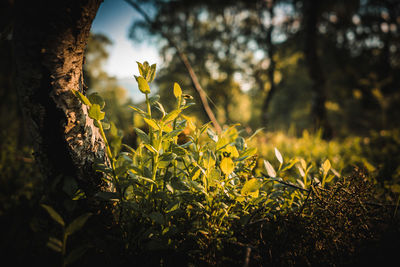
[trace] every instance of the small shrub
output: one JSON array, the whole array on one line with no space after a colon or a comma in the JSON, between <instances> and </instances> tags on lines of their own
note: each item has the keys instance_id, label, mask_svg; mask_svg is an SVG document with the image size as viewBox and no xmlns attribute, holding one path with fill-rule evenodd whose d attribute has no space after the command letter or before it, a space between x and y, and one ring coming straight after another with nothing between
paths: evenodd
<instances>
[{"instance_id":1,"label":"small shrub","mask_svg":"<svg viewBox=\"0 0 400 267\"><path fill-rule=\"evenodd\" d=\"M248 146L248 143L256 134L247 138L242 137L237 125L228 126L221 134L216 134L209 123L199 126L192 120L184 115L184 111L192 105L192 97L183 93L179 85L175 83L171 91L176 99L176 108L167 113L157 96L149 97L151 90L149 84L154 80L156 66L138 62L140 76L136 78L140 90L146 97L147 110L131 107L142 118L149 128L147 132L134 128L140 140L136 149L121 144L121 136L114 126L103 122L105 115L103 111L104 101L96 95L87 98L78 92L77 96L90 108L88 114L94 121L106 143L107 154L110 160L110 165L101 164L96 166L97 170L103 172L107 181L115 188L115 192L99 192L98 197L118 203L116 215L123 232L124 247L138 258L158 263L172 260L168 251L188 256L179 259L188 262L204 262L210 264L216 264L225 248L238 244L235 228L246 227L255 221L274 217L282 210L301 211L310 188L330 186L337 174L331 167L329 159L319 166L309 164L303 159L294 158L287 159L275 148L275 161L264 161L263 167L258 164L257 148ZM105 129L110 129L108 134L109 142L106 137ZM181 138L185 130L185 138Z\"/></svg>"}]
</instances>

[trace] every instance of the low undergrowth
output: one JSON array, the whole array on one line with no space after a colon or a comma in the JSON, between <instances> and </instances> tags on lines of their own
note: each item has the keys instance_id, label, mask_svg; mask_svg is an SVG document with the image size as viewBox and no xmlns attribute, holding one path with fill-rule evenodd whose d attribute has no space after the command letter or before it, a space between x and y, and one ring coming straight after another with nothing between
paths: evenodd
<instances>
[{"instance_id":1,"label":"low undergrowth","mask_svg":"<svg viewBox=\"0 0 400 267\"><path fill-rule=\"evenodd\" d=\"M148 130L134 128L138 137L137 148L122 143L122 134L113 123L108 122L103 109L106 102L97 94L85 96L76 91L76 96L88 107L88 113L105 141L109 163L94 165L114 190L110 192L98 192L97 199L113 209L114 224L105 229L97 227L100 216L75 207L86 197L71 177L59 179L63 193L69 198L56 208L48 206L46 197L36 198L35 202L24 206L26 210L34 208L29 214L10 216L12 208L4 209L2 215L8 215L7 223L23 218L29 222L23 232L32 243L16 246L15 252L25 256L18 259L17 263L39 262L45 258L50 265L103 266L107 265L120 266L136 265L163 266L288 266L304 265L319 266L338 266L388 262L396 256L395 248L399 246L398 196L396 177L388 184L370 178L379 168L365 158L359 143L354 143L351 152L344 152L347 144L329 143L306 133L299 139L277 134L263 134L259 131L248 137L238 124L229 126L217 134L210 124L199 125L184 113L193 104L191 96L185 94L176 82L170 90L176 100L174 111L166 111L157 96L150 97L150 83L154 80L156 66L138 62L140 76L136 78L140 90L146 97L146 110L131 106L137 117L141 117ZM351 162L363 167L348 167ZM8 238L1 247L6 248Z\"/></svg>"},{"instance_id":2,"label":"low undergrowth","mask_svg":"<svg viewBox=\"0 0 400 267\"><path fill-rule=\"evenodd\" d=\"M244 137L238 125L227 127L220 133L214 132L210 124L198 125L183 113L192 105L192 96L184 94L176 82L171 90L176 99L176 109L167 112L156 96L150 97L150 84L155 76L155 65L138 63L140 76L136 78L139 89L146 97L146 111L136 107L131 108L141 117L148 127L148 132L135 128L140 141L135 149L121 143L122 136L111 125L108 137L111 142L106 142L110 165L96 165L97 170L103 172L107 181L113 185L115 192L99 192L99 197L116 203L116 218L121 230L121 240L128 257L155 265L186 263L211 265L218 264L245 264L249 262L260 264L288 265L303 264L343 264L358 252L358 241L374 240L374 224L383 218L385 213L376 214L370 181L360 172L347 176L332 167L330 159L320 157L315 162L312 157L305 158L298 156L286 157L276 148L272 149L274 156L268 157L270 161L262 159L256 145L251 147L249 143L256 135ZM88 96L78 95L89 108L89 114L106 140L104 129L110 128L108 124L103 122L105 115L101 110L105 102L97 95Z\"/></svg>"}]
</instances>

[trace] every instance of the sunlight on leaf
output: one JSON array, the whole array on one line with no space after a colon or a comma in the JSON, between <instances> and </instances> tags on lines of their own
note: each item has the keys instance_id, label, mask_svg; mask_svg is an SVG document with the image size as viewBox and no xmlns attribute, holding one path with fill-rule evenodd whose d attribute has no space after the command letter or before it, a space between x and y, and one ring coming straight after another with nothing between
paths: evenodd
<instances>
[{"instance_id":1,"label":"sunlight on leaf","mask_svg":"<svg viewBox=\"0 0 400 267\"><path fill-rule=\"evenodd\" d=\"M147 81L142 77L140 76L135 76L136 80L138 84L138 87L141 92L145 94L149 94L150 92L150 88Z\"/></svg>"},{"instance_id":2,"label":"sunlight on leaf","mask_svg":"<svg viewBox=\"0 0 400 267\"><path fill-rule=\"evenodd\" d=\"M324 174L325 175L327 174L331 167L331 164L329 160L327 159L323 164L322 166Z\"/></svg>"},{"instance_id":3,"label":"sunlight on leaf","mask_svg":"<svg viewBox=\"0 0 400 267\"><path fill-rule=\"evenodd\" d=\"M90 118L100 121L104 119L105 115L105 112L101 111L100 105L96 104L93 104L89 109L89 110L88 114Z\"/></svg>"},{"instance_id":4,"label":"sunlight on leaf","mask_svg":"<svg viewBox=\"0 0 400 267\"><path fill-rule=\"evenodd\" d=\"M281 154L277 148L275 148L275 155L278 160L282 165L283 162L283 158Z\"/></svg>"},{"instance_id":5,"label":"sunlight on leaf","mask_svg":"<svg viewBox=\"0 0 400 267\"><path fill-rule=\"evenodd\" d=\"M266 169L269 176L274 178L275 176L276 178L276 173L273 167L268 161L264 160L264 164L265 168Z\"/></svg>"},{"instance_id":6,"label":"sunlight on leaf","mask_svg":"<svg viewBox=\"0 0 400 267\"><path fill-rule=\"evenodd\" d=\"M258 191L261 186L262 182L255 178L251 179L246 182L241 190L241 194L243 195L247 195L246 194Z\"/></svg>"},{"instance_id":7,"label":"sunlight on leaf","mask_svg":"<svg viewBox=\"0 0 400 267\"><path fill-rule=\"evenodd\" d=\"M227 157L226 157L221 161L220 166L221 170L227 175L228 175L233 172L235 165L231 158Z\"/></svg>"},{"instance_id":8,"label":"sunlight on leaf","mask_svg":"<svg viewBox=\"0 0 400 267\"><path fill-rule=\"evenodd\" d=\"M144 118L144 121L151 127L156 130L160 130L159 126L158 125L154 120L150 119Z\"/></svg>"},{"instance_id":9,"label":"sunlight on leaf","mask_svg":"<svg viewBox=\"0 0 400 267\"><path fill-rule=\"evenodd\" d=\"M174 85L173 92L175 97L178 98L182 96L182 92L181 88L178 83L174 83Z\"/></svg>"}]
</instances>

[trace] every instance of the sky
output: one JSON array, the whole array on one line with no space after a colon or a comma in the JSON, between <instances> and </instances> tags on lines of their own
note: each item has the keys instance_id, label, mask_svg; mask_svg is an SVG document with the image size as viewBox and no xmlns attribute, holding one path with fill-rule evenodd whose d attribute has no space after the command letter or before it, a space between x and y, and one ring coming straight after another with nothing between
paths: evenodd
<instances>
[{"instance_id":1,"label":"sky","mask_svg":"<svg viewBox=\"0 0 400 267\"><path fill-rule=\"evenodd\" d=\"M122 86L126 88L133 99L139 101L140 94L138 94L136 83L133 75L138 75L138 71L136 61L142 62L147 61L151 64L156 63L159 67L160 59L156 47L145 42L141 43L136 43L128 38L129 30L133 22L134 18L140 16L132 7L123 0L104 0L100 7L92 25L91 31L94 33L101 33L106 35L114 44L108 48L109 58L104 67L106 72L111 76L115 76Z\"/></svg>"}]
</instances>

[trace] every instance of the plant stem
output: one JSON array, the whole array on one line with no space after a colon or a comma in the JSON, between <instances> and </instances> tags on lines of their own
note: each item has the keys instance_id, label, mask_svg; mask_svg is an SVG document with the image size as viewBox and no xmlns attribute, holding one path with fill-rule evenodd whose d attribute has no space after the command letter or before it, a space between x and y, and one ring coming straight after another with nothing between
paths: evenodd
<instances>
[{"instance_id":1,"label":"plant stem","mask_svg":"<svg viewBox=\"0 0 400 267\"><path fill-rule=\"evenodd\" d=\"M150 120L151 118L151 108L149 99L148 94L145 94L146 98L147 110Z\"/></svg>"},{"instance_id":2,"label":"plant stem","mask_svg":"<svg viewBox=\"0 0 400 267\"><path fill-rule=\"evenodd\" d=\"M62 266L64 267L65 265L65 259L66 249L67 237L67 233L66 235L65 230L64 228L62 247Z\"/></svg>"},{"instance_id":3,"label":"plant stem","mask_svg":"<svg viewBox=\"0 0 400 267\"><path fill-rule=\"evenodd\" d=\"M106 137L102 126L101 121L97 120L97 123L99 126L100 133L105 143L106 147L106 152L110 160L112 161L113 157L111 152L109 144Z\"/></svg>"}]
</instances>

